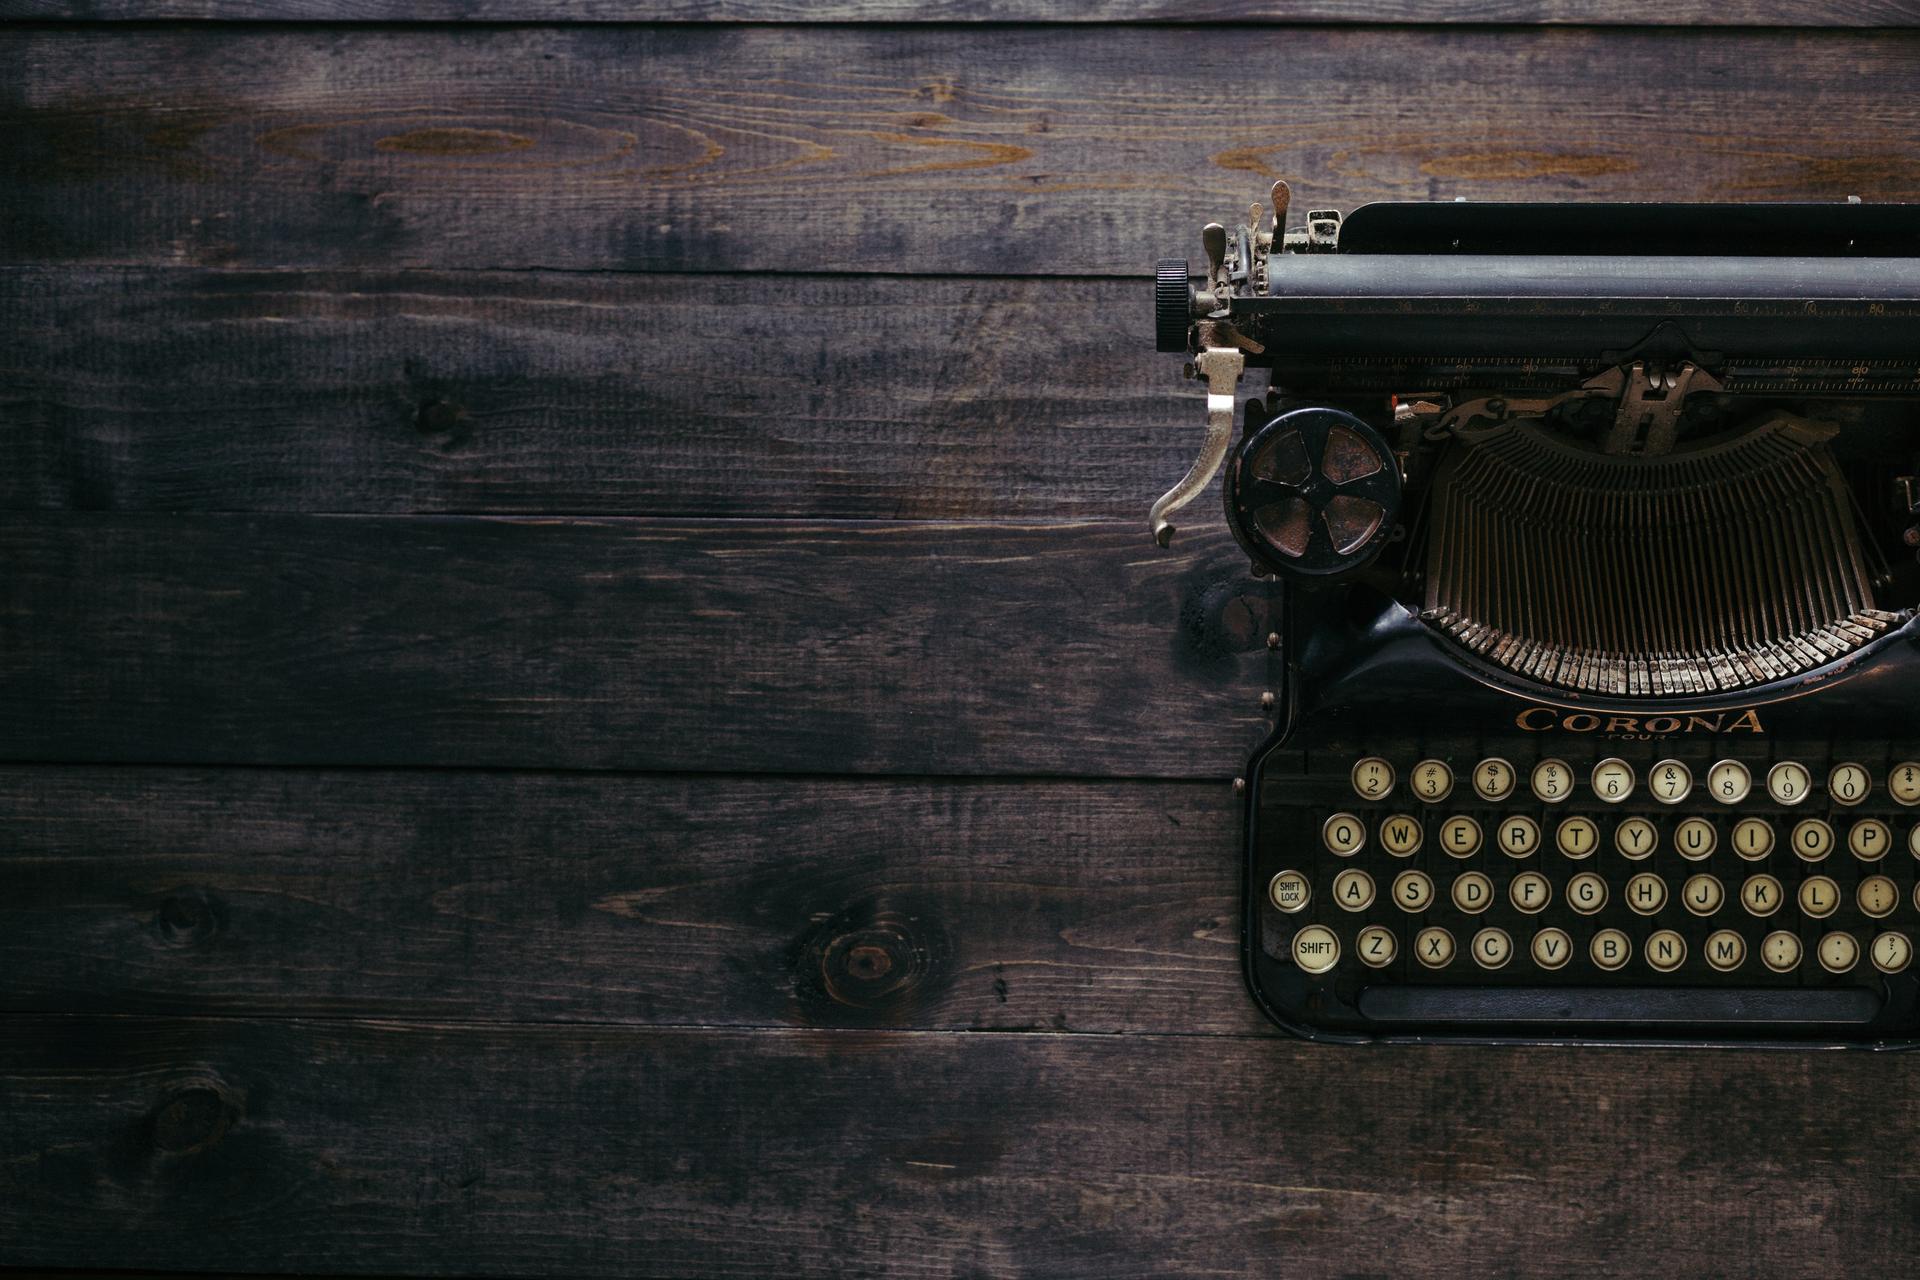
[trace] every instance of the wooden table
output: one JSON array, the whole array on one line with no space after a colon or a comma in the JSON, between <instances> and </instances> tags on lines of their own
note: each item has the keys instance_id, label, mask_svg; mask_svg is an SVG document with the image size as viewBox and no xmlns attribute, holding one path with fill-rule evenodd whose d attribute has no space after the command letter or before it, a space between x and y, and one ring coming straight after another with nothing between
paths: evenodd
<instances>
[{"instance_id":1,"label":"wooden table","mask_svg":"<svg viewBox=\"0 0 1920 1280\"><path fill-rule=\"evenodd\" d=\"M1199 396L1152 347L1148 271L1285 174L1303 210L1383 198L1920 199L1920 37L1912 1L1232 0L1201 6L1115 0L422 0L0 0L0 112L0 1265L318 1274L1079 1276L1503 1274L1901 1274L1920 1237L1913 1064L1875 1054L1320 1048L1283 1040L1257 1017L1239 976L1235 775L1264 729L1274 605L1205 503L1168 553L1147 539L1144 513L1198 444Z\"/></svg>"}]
</instances>

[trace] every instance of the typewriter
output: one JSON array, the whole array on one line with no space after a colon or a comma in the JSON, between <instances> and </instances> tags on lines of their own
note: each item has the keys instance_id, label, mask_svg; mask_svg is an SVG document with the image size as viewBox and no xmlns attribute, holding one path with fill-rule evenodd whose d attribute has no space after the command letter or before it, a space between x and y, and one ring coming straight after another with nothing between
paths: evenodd
<instances>
[{"instance_id":1,"label":"typewriter","mask_svg":"<svg viewBox=\"0 0 1920 1280\"><path fill-rule=\"evenodd\" d=\"M1239 225L1203 228L1204 274L1175 259L1157 268L1156 341L1206 387L1205 445L1187 476L1151 508L1152 535L1168 546L1173 516L1223 470L1225 520L1259 576L1276 579L1282 612L1273 734L1251 757L1245 780L1245 967L1256 1000L1283 1029L1316 1040L1752 1043L1900 1047L1920 1040L1920 563L1920 206L1381 203L1289 221L1284 182Z\"/></svg>"}]
</instances>

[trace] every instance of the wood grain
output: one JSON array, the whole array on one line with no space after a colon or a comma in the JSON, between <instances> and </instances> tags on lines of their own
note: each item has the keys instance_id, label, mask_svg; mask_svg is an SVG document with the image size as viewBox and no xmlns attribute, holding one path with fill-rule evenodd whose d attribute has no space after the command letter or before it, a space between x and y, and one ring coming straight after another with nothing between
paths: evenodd
<instances>
[{"instance_id":1,"label":"wood grain","mask_svg":"<svg viewBox=\"0 0 1920 1280\"><path fill-rule=\"evenodd\" d=\"M35 515L0 516L0 613L9 621L0 656L0 759L110 762L495 766L609 769L1205 777L1231 779L1267 723L1257 701L1269 673L1274 594L1247 577L1244 558L1224 532L1197 528L1167 553L1138 525L845 524L376 517Z\"/></svg>"},{"instance_id":2,"label":"wood grain","mask_svg":"<svg viewBox=\"0 0 1920 1280\"><path fill-rule=\"evenodd\" d=\"M1240 978L1238 804L1226 783L931 782L499 773L26 767L0 770L0 1007L10 1011L323 1015L701 1025L1266 1033Z\"/></svg>"},{"instance_id":3,"label":"wood grain","mask_svg":"<svg viewBox=\"0 0 1920 1280\"><path fill-rule=\"evenodd\" d=\"M1185 471L1201 435L1205 396L1180 378L1180 357L1153 355L1150 285L1144 281L808 277L765 279L554 273L335 273L27 268L0 272L0 435L8 441L0 508L141 511L453 512L911 519L1143 519L1149 502Z\"/></svg>"},{"instance_id":4,"label":"wood grain","mask_svg":"<svg viewBox=\"0 0 1920 1280\"><path fill-rule=\"evenodd\" d=\"M1702 0L1287 0L1140 0L1136 4L1115 0L941 0L725 0L489 0L305 0L0 0L0 18L78 21L409 22L507 22L576 23L675 22L938 23L961 22L1130 23L1542 24L1787 27L1880 27L1917 25L1920 8L1908 0L1760 0L1735 6L1709 4Z\"/></svg>"},{"instance_id":5,"label":"wood grain","mask_svg":"<svg viewBox=\"0 0 1920 1280\"><path fill-rule=\"evenodd\" d=\"M1911 1064L1885 1055L1392 1049L1344 1052L1274 1040L1014 1034L650 1031L587 1028L18 1017L0 1043L0 1261L18 1264L318 1270L379 1266L431 1274L680 1276L801 1275L1149 1277L1262 1274L1879 1274L1920 1245L1908 1152L1920 1134Z\"/></svg>"},{"instance_id":6,"label":"wood grain","mask_svg":"<svg viewBox=\"0 0 1920 1280\"><path fill-rule=\"evenodd\" d=\"M1920 194L1911 158L1920 129L1920 33L1264 28L1223 39L1213 28L1037 29L830 27L20 29L0 34L0 261L255 266L598 268L689 271L804 270L1141 276L1160 255L1195 251L1199 223L1243 210L1280 174L1293 180L1300 207L1343 207L1378 198L1901 199Z\"/></svg>"}]
</instances>

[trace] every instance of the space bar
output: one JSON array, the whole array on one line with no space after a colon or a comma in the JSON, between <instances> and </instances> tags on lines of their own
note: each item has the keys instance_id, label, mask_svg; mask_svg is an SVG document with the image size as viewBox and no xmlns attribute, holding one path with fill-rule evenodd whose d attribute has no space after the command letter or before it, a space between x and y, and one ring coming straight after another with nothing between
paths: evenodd
<instances>
[{"instance_id":1,"label":"space bar","mask_svg":"<svg viewBox=\"0 0 1920 1280\"><path fill-rule=\"evenodd\" d=\"M1882 1009L1882 996L1861 988L1813 989L1719 988L1564 988L1408 986L1373 986L1359 992L1359 1012L1376 1021L1461 1022L1647 1023L1860 1023L1870 1021Z\"/></svg>"}]
</instances>

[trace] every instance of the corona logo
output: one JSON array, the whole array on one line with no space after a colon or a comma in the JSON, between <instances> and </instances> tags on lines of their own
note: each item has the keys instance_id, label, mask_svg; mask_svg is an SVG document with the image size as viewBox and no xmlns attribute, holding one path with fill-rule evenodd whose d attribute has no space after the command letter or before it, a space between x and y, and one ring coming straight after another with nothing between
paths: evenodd
<instances>
[{"instance_id":1,"label":"corona logo","mask_svg":"<svg viewBox=\"0 0 1920 1280\"><path fill-rule=\"evenodd\" d=\"M1566 732L1660 736L1697 732L1724 733L1746 732L1760 734L1766 732L1755 708L1677 715L1644 716L1561 710L1543 706L1531 706L1520 712L1515 721L1518 728L1531 732L1561 730Z\"/></svg>"}]
</instances>

